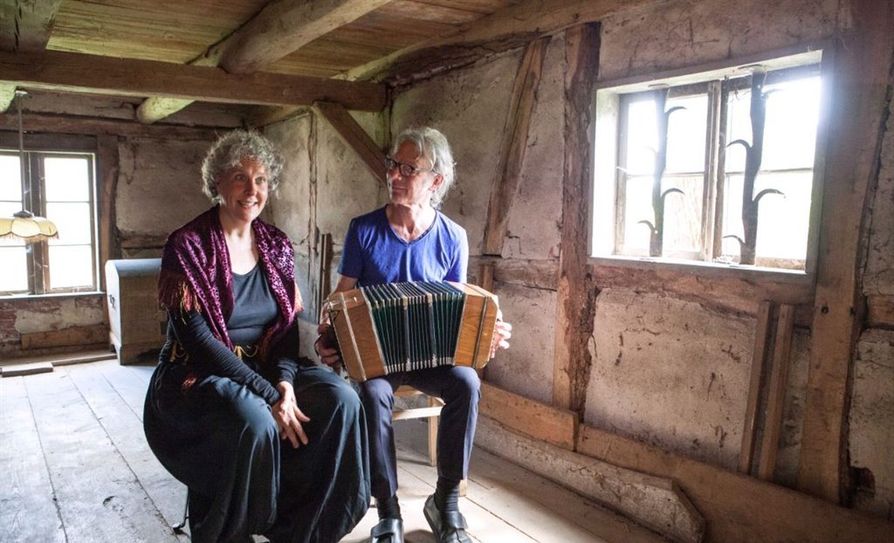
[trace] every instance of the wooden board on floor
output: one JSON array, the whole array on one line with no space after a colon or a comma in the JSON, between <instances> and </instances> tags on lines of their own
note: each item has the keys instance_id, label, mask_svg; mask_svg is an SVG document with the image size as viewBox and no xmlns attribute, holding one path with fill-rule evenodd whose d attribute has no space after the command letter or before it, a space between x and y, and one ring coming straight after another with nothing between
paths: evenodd
<instances>
[{"instance_id":1,"label":"wooden board on floor","mask_svg":"<svg viewBox=\"0 0 894 543\"><path fill-rule=\"evenodd\" d=\"M115 543L144 541L153 543L178 542L166 522L154 507L134 474L69 378L58 372L27 377L25 383L56 495L58 505L69 542L82 541Z\"/></svg>"},{"instance_id":2,"label":"wooden board on floor","mask_svg":"<svg viewBox=\"0 0 894 543\"><path fill-rule=\"evenodd\" d=\"M142 425L142 411L135 413L123 399L122 394L112 384L115 374L127 372L128 368L113 363L70 367L64 370L88 405L116 448L140 482L153 506L162 514L168 526L179 523L182 517L186 494L186 487L171 477L147 446ZM144 385L142 395L146 395Z\"/></svg>"},{"instance_id":3,"label":"wooden board on floor","mask_svg":"<svg viewBox=\"0 0 894 543\"><path fill-rule=\"evenodd\" d=\"M22 377L0 379L0 505L0 541L7 543L28 543L33 542L60 543L66 540L59 513L53 500L54 493Z\"/></svg>"}]
</instances>

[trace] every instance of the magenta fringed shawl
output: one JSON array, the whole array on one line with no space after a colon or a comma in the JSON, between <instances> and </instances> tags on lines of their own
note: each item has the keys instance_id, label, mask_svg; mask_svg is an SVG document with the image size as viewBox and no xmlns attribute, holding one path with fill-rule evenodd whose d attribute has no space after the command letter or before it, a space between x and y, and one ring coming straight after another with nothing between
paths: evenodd
<instances>
[{"instance_id":1,"label":"magenta fringed shawl","mask_svg":"<svg viewBox=\"0 0 894 543\"><path fill-rule=\"evenodd\" d=\"M225 325L233 309L232 277L229 256L216 205L171 234L164 246L158 288L158 298L161 305L171 311L198 311L204 315L214 336L230 349L234 348ZM300 299L294 279L294 261L291 243L284 232L256 218L251 224L262 267L266 275L270 289L279 307L279 315L276 321L266 329L259 344L261 356L265 358L270 345L294 322L297 312L301 310Z\"/></svg>"}]
</instances>

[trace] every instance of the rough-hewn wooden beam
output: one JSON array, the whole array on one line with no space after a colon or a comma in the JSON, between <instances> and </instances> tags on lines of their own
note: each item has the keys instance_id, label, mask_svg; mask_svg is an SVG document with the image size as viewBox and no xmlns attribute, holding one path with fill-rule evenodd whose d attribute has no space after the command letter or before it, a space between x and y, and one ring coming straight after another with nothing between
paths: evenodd
<instances>
[{"instance_id":1,"label":"rough-hewn wooden beam","mask_svg":"<svg viewBox=\"0 0 894 543\"><path fill-rule=\"evenodd\" d=\"M543 63L550 37L535 40L526 47L515 79L504 129L496 177L491 190L483 243L483 254L500 256L508 227L510 212L520 184L522 168L527 147L530 123L537 97Z\"/></svg>"},{"instance_id":2,"label":"rough-hewn wooden beam","mask_svg":"<svg viewBox=\"0 0 894 543\"><path fill-rule=\"evenodd\" d=\"M6 112L11 104L15 97L16 86L8 84L0 84L0 113Z\"/></svg>"},{"instance_id":3,"label":"rough-hewn wooden beam","mask_svg":"<svg viewBox=\"0 0 894 543\"><path fill-rule=\"evenodd\" d=\"M23 113L23 125L29 131L68 134L103 135L113 135L143 137L152 137L214 141L218 132L212 129L173 125L145 125L135 122L87 117ZM17 124L16 115L11 112L0 114L0 130L17 130Z\"/></svg>"},{"instance_id":4,"label":"rough-hewn wooden beam","mask_svg":"<svg viewBox=\"0 0 894 543\"><path fill-rule=\"evenodd\" d=\"M336 102L349 109L375 111L381 110L385 106L386 94L384 86L369 83L268 73L231 75L218 68L183 65L161 62L48 51L41 54L20 54L0 53L0 81L39 88L136 96L156 95L211 102L270 105L309 105L319 100Z\"/></svg>"},{"instance_id":5,"label":"rough-hewn wooden beam","mask_svg":"<svg viewBox=\"0 0 894 543\"><path fill-rule=\"evenodd\" d=\"M0 49L12 52L36 52L44 50L48 41L56 13L62 0L12 0L3 2L0 6Z\"/></svg>"},{"instance_id":6,"label":"rough-hewn wooden beam","mask_svg":"<svg viewBox=\"0 0 894 543\"><path fill-rule=\"evenodd\" d=\"M554 445L570 450L574 450L579 422L578 414L571 411L551 407L497 387L484 381L481 385L481 413L496 420L509 428Z\"/></svg>"},{"instance_id":7,"label":"rough-hewn wooden beam","mask_svg":"<svg viewBox=\"0 0 894 543\"><path fill-rule=\"evenodd\" d=\"M794 307L788 304L782 304L779 309L774 345L771 375L767 390L767 404L757 474L759 478L769 481L773 480L783 423L785 394L788 386L788 376L791 359L791 348L794 324Z\"/></svg>"},{"instance_id":8,"label":"rough-hewn wooden beam","mask_svg":"<svg viewBox=\"0 0 894 543\"><path fill-rule=\"evenodd\" d=\"M149 124L159 121L185 108L193 102L194 100L157 96L148 98L141 103L136 112L137 119L142 123ZM207 52L186 64L194 66L199 66L216 67L218 60L217 55L213 56L207 56L211 53Z\"/></svg>"},{"instance_id":9,"label":"rough-hewn wooden beam","mask_svg":"<svg viewBox=\"0 0 894 543\"><path fill-rule=\"evenodd\" d=\"M592 143L590 136L591 110L594 83L597 77L600 40L599 23L586 23L568 29L565 33L565 109L564 160L562 194L562 212L555 348L553 402L558 407L582 413L585 403L591 363L588 343L594 324L596 289L588 272L587 230L588 226L588 188L591 181Z\"/></svg>"},{"instance_id":10,"label":"rough-hewn wooden beam","mask_svg":"<svg viewBox=\"0 0 894 543\"><path fill-rule=\"evenodd\" d=\"M796 313L796 325L809 327L812 320L811 313L814 287L810 281L803 276L799 277L783 275L761 276L764 272L751 273L745 270L713 269L700 269L696 275L690 267L667 265L660 267L645 263L626 263L601 259L589 267L597 285L601 288L613 287L671 293L676 296L718 309L756 315L759 300L769 300L778 303L787 303L798 306Z\"/></svg>"},{"instance_id":11,"label":"rough-hewn wooden beam","mask_svg":"<svg viewBox=\"0 0 894 543\"><path fill-rule=\"evenodd\" d=\"M350 70L345 74L347 78L367 79L373 77L399 84L426 77L438 72L470 64L482 58L503 51L524 46L527 42L542 36L556 33L576 24L595 22L621 9L627 10L647 7L663 0L526 0L427 41L409 46L390 55Z\"/></svg>"},{"instance_id":12,"label":"rough-hewn wooden beam","mask_svg":"<svg viewBox=\"0 0 894 543\"><path fill-rule=\"evenodd\" d=\"M118 138L114 136L104 135L97 138L97 150L96 154L99 183L99 208L98 212L99 220L99 237L100 269L104 271L106 262L111 259L120 257L120 250L118 246L118 233L115 201L117 192L118 175L120 170L119 161ZM100 274L101 290L105 290L105 273ZM108 320L107 304L103 304L106 319Z\"/></svg>"},{"instance_id":13,"label":"rough-hewn wooden beam","mask_svg":"<svg viewBox=\"0 0 894 543\"><path fill-rule=\"evenodd\" d=\"M894 530L894 523L859 511L844 508L790 489L705 463L590 426L580 425L577 451L615 465L675 480L708 522L705 541L731 543L780 543L787 542L836 543L844 541L889 541Z\"/></svg>"},{"instance_id":14,"label":"rough-hewn wooden beam","mask_svg":"<svg viewBox=\"0 0 894 543\"><path fill-rule=\"evenodd\" d=\"M823 207L818 258L817 281L804 423L800 454L798 485L804 491L838 503L847 492L846 431L849 370L861 324L860 259L863 252L862 232L869 188L877 177L882 124L887 109L886 94L891 71L894 46L894 3L871 0L855 0L850 3L853 25L838 40L830 83L831 103L826 126L821 129L830 134L824 169Z\"/></svg>"},{"instance_id":15,"label":"rough-hewn wooden beam","mask_svg":"<svg viewBox=\"0 0 894 543\"><path fill-rule=\"evenodd\" d=\"M392 0L318 0L310 3L305 0L278 0L270 3L249 22L232 35L223 48L220 66L231 73L250 73L258 71L291 53L313 40L382 6Z\"/></svg>"},{"instance_id":16,"label":"rough-hewn wooden beam","mask_svg":"<svg viewBox=\"0 0 894 543\"><path fill-rule=\"evenodd\" d=\"M503 283L539 289L556 291L558 280L558 261L554 260L504 259L491 257L471 256L469 270L471 275L477 273L476 279L483 288L487 288L484 284L485 264L489 265L492 279Z\"/></svg>"},{"instance_id":17,"label":"rough-hewn wooden beam","mask_svg":"<svg viewBox=\"0 0 894 543\"><path fill-rule=\"evenodd\" d=\"M310 2L303 0L278 0L269 3L250 20L221 41L213 45L204 53L189 63L193 65L219 66L230 73L241 74L258 72L314 40L382 6L392 0L321 0ZM143 102L138 109L138 117L141 122L149 123L157 121L182 109L190 104L190 100L153 97Z\"/></svg>"},{"instance_id":18,"label":"rough-hewn wooden beam","mask_svg":"<svg viewBox=\"0 0 894 543\"><path fill-rule=\"evenodd\" d=\"M760 303L755 325L755 335L754 346L751 363L751 374L748 393L739 458L738 471L746 474L750 473L754 451L756 432L756 423L759 405L761 387L768 353L768 345L770 333L770 318L772 303L766 300Z\"/></svg>"},{"instance_id":19,"label":"rough-hewn wooden beam","mask_svg":"<svg viewBox=\"0 0 894 543\"><path fill-rule=\"evenodd\" d=\"M385 154L354 119L346 109L339 104L323 102L316 102L315 107L339 134L345 143L355 151L364 164L380 184L384 184L386 176Z\"/></svg>"}]
</instances>

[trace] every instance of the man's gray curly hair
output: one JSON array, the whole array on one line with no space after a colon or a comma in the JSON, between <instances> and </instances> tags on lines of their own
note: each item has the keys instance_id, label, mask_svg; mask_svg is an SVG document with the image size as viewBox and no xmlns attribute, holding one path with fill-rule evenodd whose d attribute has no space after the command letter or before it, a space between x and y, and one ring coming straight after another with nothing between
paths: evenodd
<instances>
[{"instance_id":1,"label":"man's gray curly hair","mask_svg":"<svg viewBox=\"0 0 894 543\"><path fill-rule=\"evenodd\" d=\"M432 170L443 177L443 182L432 195L431 204L434 208L439 208L453 184L455 177L455 165L451 149L446 137L439 130L429 127L414 127L403 130L394 140L391 149L392 156L397 152L401 144L407 141L412 142L420 152L421 156L430 161Z\"/></svg>"},{"instance_id":2,"label":"man's gray curly hair","mask_svg":"<svg viewBox=\"0 0 894 543\"><path fill-rule=\"evenodd\" d=\"M221 199L216 186L218 181L232 168L239 165L244 158L252 158L266 168L268 188L270 193L275 192L278 186L283 167L283 159L273 143L258 132L238 129L227 133L220 137L211 147L205 157L202 168L203 191L215 204L220 203Z\"/></svg>"}]
</instances>

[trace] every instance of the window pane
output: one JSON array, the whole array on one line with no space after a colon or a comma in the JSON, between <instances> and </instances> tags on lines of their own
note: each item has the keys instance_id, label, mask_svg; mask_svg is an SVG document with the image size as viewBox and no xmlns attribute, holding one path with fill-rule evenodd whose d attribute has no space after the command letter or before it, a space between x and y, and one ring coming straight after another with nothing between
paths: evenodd
<instances>
[{"instance_id":1,"label":"window pane","mask_svg":"<svg viewBox=\"0 0 894 543\"><path fill-rule=\"evenodd\" d=\"M668 126L667 159L665 173L691 173L704 171L706 134L707 130L707 95L695 95L671 99L667 101L666 107L668 111L675 107L682 107L686 109L674 111L669 117Z\"/></svg>"},{"instance_id":2,"label":"window pane","mask_svg":"<svg viewBox=\"0 0 894 543\"><path fill-rule=\"evenodd\" d=\"M654 215L651 203L651 197L652 177L630 177L626 182L624 228L623 253L649 255L650 231L646 225L638 224L641 219L654 223Z\"/></svg>"},{"instance_id":3,"label":"window pane","mask_svg":"<svg viewBox=\"0 0 894 543\"><path fill-rule=\"evenodd\" d=\"M750 144L752 140L752 132L750 112L750 90L730 91L727 103L727 143L738 140L742 140ZM745 149L742 145L736 144L727 147L725 162L725 172L743 172L745 168L745 160L746 154Z\"/></svg>"},{"instance_id":4,"label":"window pane","mask_svg":"<svg viewBox=\"0 0 894 543\"><path fill-rule=\"evenodd\" d=\"M629 175L649 175L653 174L657 136L655 113L655 104L650 98L631 102L628 106L627 128L626 147L626 164L622 166Z\"/></svg>"},{"instance_id":5,"label":"window pane","mask_svg":"<svg viewBox=\"0 0 894 543\"><path fill-rule=\"evenodd\" d=\"M0 292L28 292L27 262L26 257L26 249L24 246L16 247L6 247L0 246L0 276Z\"/></svg>"},{"instance_id":6,"label":"window pane","mask_svg":"<svg viewBox=\"0 0 894 543\"><path fill-rule=\"evenodd\" d=\"M764 148L761 169L770 169L813 168L820 97L820 77L790 81L766 87L767 99Z\"/></svg>"},{"instance_id":7,"label":"window pane","mask_svg":"<svg viewBox=\"0 0 894 543\"><path fill-rule=\"evenodd\" d=\"M757 265L803 269L806 256L813 173L810 169L805 171L777 173L761 171L755 182L755 195L768 188L780 189L785 195L767 194L760 200L756 246ZM744 233L741 215L743 182L743 175L732 175L727 178L724 203L723 236L732 235L744 238ZM722 252L725 260L737 262L740 252L739 243L733 239L724 239ZM773 262L768 260L797 261L797 263Z\"/></svg>"},{"instance_id":8,"label":"window pane","mask_svg":"<svg viewBox=\"0 0 894 543\"><path fill-rule=\"evenodd\" d=\"M90 287L94 285L92 260L93 256L92 247L88 246L49 246L50 289L78 287Z\"/></svg>"},{"instance_id":9,"label":"window pane","mask_svg":"<svg viewBox=\"0 0 894 543\"><path fill-rule=\"evenodd\" d=\"M59 239L49 239L50 245L90 244L92 240L90 209L89 203L46 203L47 217L55 223L59 232Z\"/></svg>"},{"instance_id":10,"label":"window pane","mask_svg":"<svg viewBox=\"0 0 894 543\"><path fill-rule=\"evenodd\" d=\"M744 176L740 174L727 175L724 188L722 232L723 238L721 255L718 260L729 262L737 262L740 254L740 246L737 240L727 237L734 236L744 239L744 233L741 216Z\"/></svg>"},{"instance_id":11,"label":"window pane","mask_svg":"<svg viewBox=\"0 0 894 543\"><path fill-rule=\"evenodd\" d=\"M13 201L21 201L21 175L18 156L6 155L0 155L0 200Z\"/></svg>"},{"instance_id":12,"label":"window pane","mask_svg":"<svg viewBox=\"0 0 894 543\"><path fill-rule=\"evenodd\" d=\"M783 192L784 196L769 193L760 200L756 252L757 259L763 258L802 261L806 259L806 255L811 197L812 171L803 172L769 173L757 176L755 189L757 193L768 188L774 188ZM779 263L784 268L793 266ZM803 270L803 265L797 266Z\"/></svg>"},{"instance_id":13,"label":"window pane","mask_svg":"<svg viewBox=\"0 0 894 543\"><path fill-rule=\"evenodd\" d=\"M819 76L804 79L788 81L766 86L764 91L767 96L761 168L767 170L813 167L819 109L821 84ZM728 103L728 126L727 141L744 140L750 144L753 140L750 107L751 93L748 89L730 92ZM744 147L737 144L728 148L726 158L726 172L743 172L745 167L746 152Z\"/></svg>"},{"instance_id":14,"label":"window pane","mask_svg":"<svg viewBox=\"0 0 894 543\"><path fill-rule=\"evenodd\" d=\"M5 202L0 202L0 216L5 217L11 217L16 212L21 211L21 203ZM24 246L24 241L17 238L8 238L0 237L0 247L5 246ZM2 266L2 261L0 261L0 266Z\"/></svg>"},{"instance_id":15,"label":"window pane","mask_svg":"<svg viewBox=\"0 0 894 543\"><path fill-rule=\"evenodd\" d=\"M663 179L662 187L664 191L674 188L681 190L684 194L674 193L668 194L665 199L663 248L664 256L693 256L678 253L701 253L702 244L703 176L679 176L667 177Z\"/></svg>"},{"instance_id":16,"label":"window pane","mask_svg":"<svg viewBox=\"0 0 894 543\"><path fill-rule=\"evenodd\" d=\"M90 201L90 191L89 172L87 158L83 157L44 157L44 165L46 178L45 183L46 197L47 201Z\"/></svg>"}]
</instances>

